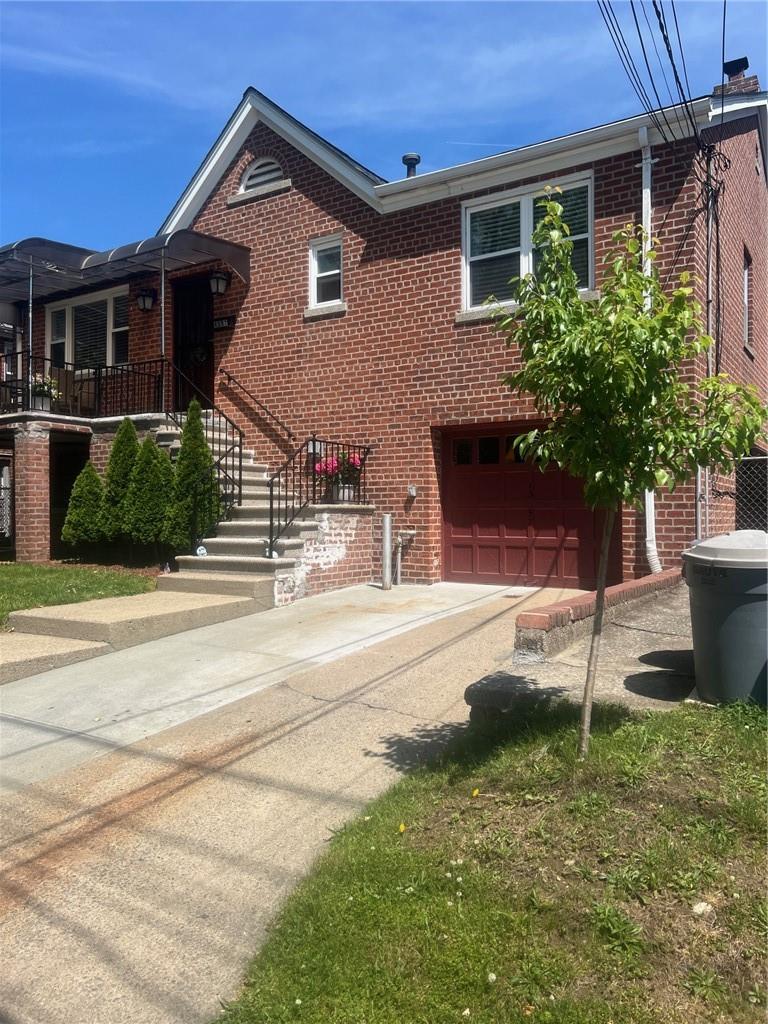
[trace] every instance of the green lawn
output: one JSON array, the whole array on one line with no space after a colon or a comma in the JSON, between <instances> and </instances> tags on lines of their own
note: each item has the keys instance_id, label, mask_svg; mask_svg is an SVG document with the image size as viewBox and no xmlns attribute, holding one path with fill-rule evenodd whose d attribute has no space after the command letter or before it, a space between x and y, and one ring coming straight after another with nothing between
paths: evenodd
<instances>
[{"instance_id":1,"label":"green lawn","mask_svg":"<svg viewBox=\"0 0 768 1024\"><path fill-rule=\"evenodd\" d=\"M45 566L22 563L2 563L0 567L0 626L5 622L9 613L14 610L58 604L74 603L95 598L139 594L155 588L155 581L150 577L127 571L112 570L87 567L71 567Z\"/></svg>"},{"instance_id":2,"label":"green lawn","mask_svg":"<svg viewBox=\"0 0 768 1024\"><path fill-rule=\"evenodd\" d=\"M765 1019L765 846L766 714L751 706L717 710L694 706L631 716L622 708L596 707L594 741L586 765L575 762L577 708L562 705L524 707L514 721L489 734L472 731L440 763L406 778L336 836L312 875L291 898L251 968L242 995L221 1013L226 1024L439 1024L468 1021L495 1024L671 1024L761 1022Z\"/></svg>"}]
</instances>

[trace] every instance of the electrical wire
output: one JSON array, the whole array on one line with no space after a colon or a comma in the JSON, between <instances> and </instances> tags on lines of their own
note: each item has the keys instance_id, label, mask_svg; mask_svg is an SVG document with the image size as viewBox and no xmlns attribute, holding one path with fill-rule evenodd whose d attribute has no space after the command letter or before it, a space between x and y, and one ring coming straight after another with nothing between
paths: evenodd
<instances>
[{"instance_id":1,"label":"electrical wire","mask_svg":"<svg viewBox=\"0 0 768 1024\"><path fill-rule=\"evenodd\" d=\"M644 110L651 117L652 122L663 138L667 141L663 128L653 109L650 99L644 87L618 21L609 0L597 0L598 7L611 37L614 46L627 76Z\"/></svg>"},{"instance_id":2,"label":"electrical wire","mask_svg":"<svg viewBox=\"0 0 768 1024\"><path fill-rule=\"evenodd\" d=\"M670 141L675 138L674 130L666 116L654 79L647 53L636 11L635 0L630 0L630 6L643 57L651 86L657 102L657 107L669 131L670 135L665 141Z\"/></svg>"},{"instance_id":3,"label":"electrical wire","mask_svg":"<svg viewBox=\"0 0 768 1024\"><path fill-rule=\"evenodd\" d=\"M682 84L670 41L664 13L657 0L651 0L672 70L676 86L689 123L698 146L701 147L701 140L696 121L691 109L690 104Z\"/></svg>"}]
</instances>

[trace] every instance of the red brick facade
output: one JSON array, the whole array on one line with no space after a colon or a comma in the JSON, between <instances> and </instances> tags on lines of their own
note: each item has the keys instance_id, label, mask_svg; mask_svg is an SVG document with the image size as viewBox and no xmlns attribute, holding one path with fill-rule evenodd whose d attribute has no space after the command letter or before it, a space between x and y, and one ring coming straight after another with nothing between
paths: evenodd
<instances>
[{"instance_id":1,"label":"red brick facade","mask_svg":"<svg viewBox=\"0 0 768 1024\"><path fill-rule=\"evenodd\" d=\"M414 582L441 579L440 430L448 426L525 420L533 416L531 402L504 389L500 378L516 366L516 357L484 322L462 320L462 202L474 197L585 171L593 175L595 275L599 289L602 263L616 229L641 217L640 149L530 178L511 178L496 189L458 195L391 213L378 212L269 128L257 123L190 227L248 246L252 250L250 288L235 278L227 293L214 299L214 316L236 316L235 328L215 334L215 365L231 372L302 440L310 434L375 446L368 467L369 495L377 510L370 550L377 548L378 512L393 512L396 529L414 529L417 535L404 560L404 577ZM768 202L755 117L726 122L720 146L730 162L721 207L722 339L720 368L765 390L768 377L768 271L766 245ZM658 239L662 278L671 282L685 268L697 273L700 301L705 273L706 228L692 142L653 147L653 233ZM310 240L337 233L342 236L345 312L307 320ZM294 446L248 400L218 380L215 402L242 427L258 461L277 465ZM674 568L694 534L694 484L657 499L658 548L663 568ZM275 158L291 182L291 188L231 206L246 166L261 155ZM628 579L646 574L643 516L625 508L622 523L623 574ZM130 360L153 358L159 354L159 306L144 314L131 302ZM745 246L752 260L753 334L751 354L744 351L741 335L741 288ZM39 469L18 470L23 501L30 502ZM166 329L169 356L173 345L172 288L169 284ZM146 277L131 283L131 296L147 285L158 289L157 279ZM43 350L43 317L38 315L34 346ZM408 484L417 486L416 499L407 497ZM33 544L26 556L40 555ZM704 360L691 374L704 372Z\"/></svg>"}]
</instances>

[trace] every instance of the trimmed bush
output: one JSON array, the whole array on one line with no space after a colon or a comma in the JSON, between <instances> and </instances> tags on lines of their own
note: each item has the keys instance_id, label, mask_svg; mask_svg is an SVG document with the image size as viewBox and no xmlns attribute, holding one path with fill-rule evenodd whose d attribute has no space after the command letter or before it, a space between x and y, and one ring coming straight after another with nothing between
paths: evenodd
<instances>
[{"instance_id":1,"label":"trimmed bush","mask_svg":"<svg viewBox=\"0 0 768 1024\"><path fill-rule=\"evenodd\" d=\"M103 540L102 521L101 513L103 505L104 489L101 478L89 460L76 479L71 492L68 509L62 532L62 539L65 543L73 545L96 544Z\"/></svg>"},{"instance_id":2,"label":"trimmed bush","mask_svg":"<svg viewBox=\"0 0 768 1024\"><path fill-rule=\"evenodd\" d=\"M133 421L127 418L121 422L112 445L106 469L104 495L102 510L102 530L105 539L109 541L128 540L128 531L126 521L125 501L130 484L132 471L138 454L139 444Z\"/></svg>"},{"instance_id":3,"label":"trimmed bush","mask_svg":"<svg viewBox=\"0 0 768 1024\"><path fill-rule=\"evenodd\" d=\"M176 551L192 550L198 541L209 533L218 521L219 503L219 491L214 469L214 460L206 439L201 417L201 408L196 399L190 403L187 419L182 432L181 445L176 465L172 498L166 519L164 541Z\"/></svg>"},{"instance_id":4,"label":"trimmed bush","mask_svg":"<svg viewBox=\"0 0 768 1024\"><path fill-rule=\"evenodd\" d=\"M157 545L162 541L166 517L172 495L174 472L168 455L160 449L153 438L149 434L141 444L133 469L130 483L124 504L124 515L126 531L132 542L139 545Z\"/></svg>"}]
</instances>

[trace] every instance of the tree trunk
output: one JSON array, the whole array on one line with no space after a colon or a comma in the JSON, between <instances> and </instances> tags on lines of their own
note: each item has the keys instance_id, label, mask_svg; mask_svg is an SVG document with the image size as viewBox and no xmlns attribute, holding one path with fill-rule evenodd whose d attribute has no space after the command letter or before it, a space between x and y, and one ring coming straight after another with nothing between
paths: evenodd
<instances>
[{"instance_id":1,"label":"tree trunk","mask_svg":"<svg viewBox=\"0 0 768 1024\"><path fill-rule=\"evenodd\" d=\"M586 757L589 745L593 694L602 633L606 581L609 553L617 506L613 505L607 509L603 532L599 563L596 593L596 605L585 686L582 702L578 752L578 756L581 761Z\"/></svg>"}]
</instances>

